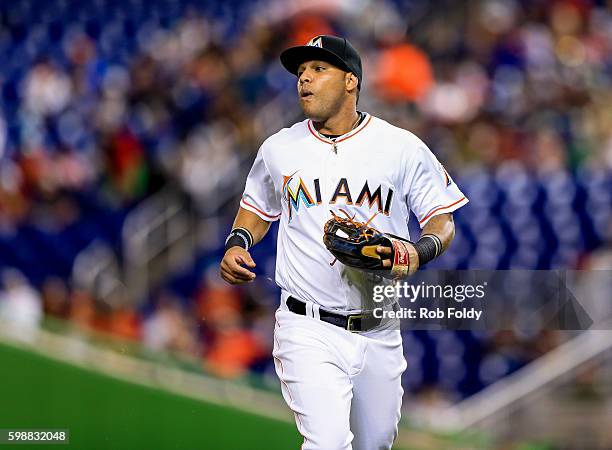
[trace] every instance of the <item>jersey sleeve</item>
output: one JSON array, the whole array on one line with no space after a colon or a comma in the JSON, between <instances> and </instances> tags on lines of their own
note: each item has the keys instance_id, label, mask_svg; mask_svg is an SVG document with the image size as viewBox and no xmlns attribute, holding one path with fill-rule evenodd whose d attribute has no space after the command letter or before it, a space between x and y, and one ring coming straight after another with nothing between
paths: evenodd
<instances>
[{"instance_id":1,"label":"jersey sleeve","mask_svg":"<svg viewBox=\"0 0 612 450\"><path fill-rule=\"evenodd\" d=\"M280 197L277 192L271 175L266 165L264 158L263 145L259 150L252 167L247 177L245 189L240 202L240 206L245 209L254 213L264 220L269 222L279 220L281 213Z\"/></svg>"},{"instance_id":2,"label":"jersey sleeve","mask_svg":"<svg viewBox=\"0 0 612 450\"><path fill-rule=\"evenodd\" d=\"M413 211L419 222L422 229L430 219L437 215L452 212L465 205L469 201L456 184L443 166L429 149L422 141L418 141L418 145L411 150L409 159L405 166L404 188L409 210Z\"/></svg>"}]
</instances>

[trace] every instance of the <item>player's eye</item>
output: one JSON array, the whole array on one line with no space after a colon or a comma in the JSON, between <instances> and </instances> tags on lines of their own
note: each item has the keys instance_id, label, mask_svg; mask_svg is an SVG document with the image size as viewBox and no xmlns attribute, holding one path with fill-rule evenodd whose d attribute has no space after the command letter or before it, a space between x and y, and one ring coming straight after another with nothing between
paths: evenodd
<instances>
[{"instance_id":1,"label":"player's eye","mask_svg":"<svg viewBox=\"0 0 612 450\"><path fill-rule=\"evenodd\" d=\"M317 66L316 69L318 71L325 70L325 67L323 66Z\"/></svg>"}]
</instances>

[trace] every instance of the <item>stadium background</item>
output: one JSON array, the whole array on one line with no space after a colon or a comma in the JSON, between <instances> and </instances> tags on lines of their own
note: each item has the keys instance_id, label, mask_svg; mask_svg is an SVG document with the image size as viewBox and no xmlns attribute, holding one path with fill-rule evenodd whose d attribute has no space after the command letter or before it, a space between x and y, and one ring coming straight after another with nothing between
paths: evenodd
<instances>
[{"instance_id":1,"label":"stadium background","mask_svg":"<svg viewBox=\"0 0 612 450\"><path fill-rule=\"evenodd\" d=\"M331 1L310 3L291 1L56 1L17 0L0 3L0 261L0 333L10 345L1 351L0 392L6 393L0 425L44 426L49 415L32 416L20 410L20 397L34 411L44 407L51 415L70 385L59 383L35 391L36 383L66 378L36 356L31 350L114 375L112 367L98 367L71 347L80 344L111 349L120 355L163 367L177 367L229 385L247 386L274 396L277 383L270 357L274 312L279 296L273 281L276 227L253 251L259 277L246 287L231 287L219 281L217 265L251 162L265 137L302 118L295 96L295 79L277 63L280 50L322 33L347 36L363 56L365 76L358 107L414 132L431 147L472 202L456 214L457 238L447 253L428 266L463 269L549 269L610 270L612 261L612 11L607 1ZM406 436L428 429L442 411L467 399L537 361L576 335L546 331L538 334L416 331L403 334L408 367L404 376ZM491 448L516 448L517 442L535 442L546 448L611 448L610 360L608 356L573 368L555 402L539 402L542 424L526 421L509 432L483 427L492 440L463 442L461 435L450 438L458 445ZM212 426L201 438L200 448L247 448L233 442L208 440L214 433L230 437L233 430ZM127 418L111 414L88 432L90 442ZM258 425L236 410L232 426L252 427L252 434L274 435ZM111 390L73 405L88 415ZM141 397L116 397L115 409L129 411ZM200 413L199 421L226 416L212 408ZM120 442L97 441L99 448L124 448ZM42 343L56 336L70 339L54 346ZM277 435L292 436L284 421ZM167 389L165 379L155 379L156 389ZM166 406L178 415L186 406ZM609 283L601 296L610 301ZM215 402L232 404L231 395ZM37 367L37 378L25 376ZM175 423L192 420L187 414Z\"/></svg>"}]
</instances>

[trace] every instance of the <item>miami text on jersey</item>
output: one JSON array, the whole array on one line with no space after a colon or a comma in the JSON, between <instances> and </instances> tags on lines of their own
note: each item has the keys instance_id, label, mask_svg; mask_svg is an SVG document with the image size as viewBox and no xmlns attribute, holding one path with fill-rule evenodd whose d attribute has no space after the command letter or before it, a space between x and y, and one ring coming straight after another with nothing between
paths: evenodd
<instances>
[{"instance_id":1,"label":"miami text on jersey","mask_svg":"<svg viewBox=\"0 0 612 450\"><path fill-rule=\"evenodd\" d=\"M348 205L355 205L360 207L365 204L371 210L375 205L378 212L389 216L394 192L393 189L388 188L383 201L383 189L381 184L372 192L367 179L359 190L353 190L352 194L347 178L340 178L329 201L330 206L339 202ZM302 178L295 176L297 172L295 172L291 175L287 176L283 176L282 195L283 199L286 203L289 221L291 221L294 209L298 213L301 202L307 208L321 204L322 200L320 182L319 178L314 179L312 183L312 188L310 191ZM353 193L360 192L355 196Z\"/></svg>"}]
</instances>

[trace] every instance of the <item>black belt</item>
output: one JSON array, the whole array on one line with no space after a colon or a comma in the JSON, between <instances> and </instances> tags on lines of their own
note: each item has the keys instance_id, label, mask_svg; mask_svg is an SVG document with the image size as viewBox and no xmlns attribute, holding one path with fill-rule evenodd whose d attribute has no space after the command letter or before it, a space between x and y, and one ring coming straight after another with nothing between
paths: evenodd
<instances>
[{"instance_id":1,"label":"black belt","mask_svg":"<svg viewBox=\"0 0 612 450\"><path fill-rule=\"evenodd\" d=\"M374 317L372 314L360 314L344 315L331 312L320 308L319 313L320 320L347 330L353 332L363 332L378 327L383 319ZM289 296L286 301L289 311L301 315L306 315L306 303L294 297Z\"/></svg>"}]
</instances>

